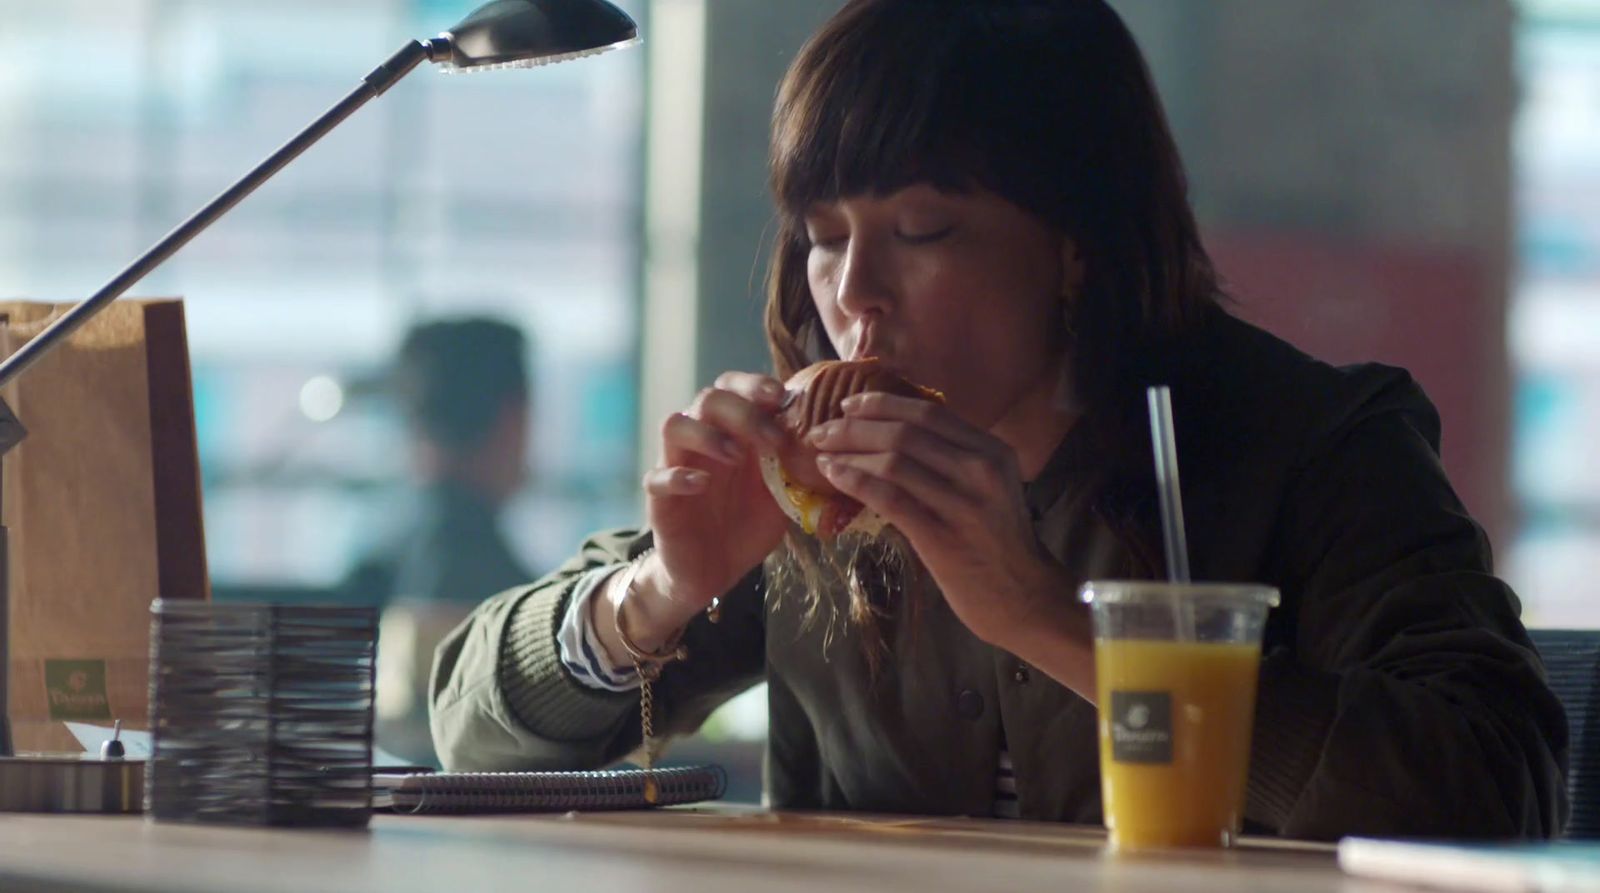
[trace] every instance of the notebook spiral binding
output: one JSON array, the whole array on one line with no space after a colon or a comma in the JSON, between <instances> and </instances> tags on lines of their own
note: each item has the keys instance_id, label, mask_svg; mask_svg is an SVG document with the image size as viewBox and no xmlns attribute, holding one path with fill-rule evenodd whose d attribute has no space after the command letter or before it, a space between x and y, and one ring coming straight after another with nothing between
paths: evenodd
<instances>
[{"instance_id":1,"label":"notebook spiral binding","mask_svg":"<svg viewBox=\"0 0 1600 893\"><path fill-rule=\"evenodd\" d=\"M372 758L376 613L372 608L219 604L186 600L158 600L152 604L150 696L152 751L146 774L146 808L156 819L231 824L360 827L368 824L372 800Z\"/></svg>"},{"instance_id":2,"label":"notebook spiral binding","mask_svg":"<svg viewBox=\"0 0 1600 893\"><path fill-rule=\"evenodd\" d=\"M449 773L411 777L392 793L394 811L408 813L597 810L638 809L652 805L644 797L645 779L652 774L658 787L657 807L719 799L726 790L726 773L721 766L707 765L646 770L625 770L537 772Z\"/></svg>"}]
</instances>

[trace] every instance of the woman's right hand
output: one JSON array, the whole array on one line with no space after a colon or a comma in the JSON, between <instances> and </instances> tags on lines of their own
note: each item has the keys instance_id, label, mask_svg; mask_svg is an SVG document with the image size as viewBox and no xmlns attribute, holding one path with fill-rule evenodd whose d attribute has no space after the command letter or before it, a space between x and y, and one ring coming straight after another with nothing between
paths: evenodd
<instances>
[{"instance_id":1,"label":"woman's right hand","mask_svg":"<svg viewBox=\"0 0 1600 893\"><path fill-rule=\"evenodd\" d=\"M773 453L789 439L775 419L785 394L782 384L769 376L729 371L698 395L690 407L669 417L662 426L662 458L644 477L649 524L654 536L655 552L647 558L637 577L641 589L659 597L651 604L630 608L630 620L636 611L646 615L638 639L654 639L680 625L730 589L779 545L789 522L764 483L758 461L761 453Z\"/></svg>"}]
</instances>

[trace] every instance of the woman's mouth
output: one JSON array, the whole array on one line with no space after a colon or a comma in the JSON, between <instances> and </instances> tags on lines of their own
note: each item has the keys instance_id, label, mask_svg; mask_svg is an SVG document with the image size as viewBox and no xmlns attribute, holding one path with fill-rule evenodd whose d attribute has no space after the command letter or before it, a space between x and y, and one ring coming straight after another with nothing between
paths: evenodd
<instances>
[{"instance_id":1,"label":"woman's mouth","mask_svg":"<svg viewBox=\"0 0 1600 893\"><path fill-rule=\"evenodd\" d=\"M870 321L861 323L849 360L863 360L873 358L883 359L880 341L876 327Z\"/></svg>"}]
</instances>

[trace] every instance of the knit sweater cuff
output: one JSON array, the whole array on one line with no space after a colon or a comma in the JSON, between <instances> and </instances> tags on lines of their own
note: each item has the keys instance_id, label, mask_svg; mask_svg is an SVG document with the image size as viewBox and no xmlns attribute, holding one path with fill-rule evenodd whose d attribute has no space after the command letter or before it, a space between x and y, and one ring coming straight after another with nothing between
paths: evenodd
<instances>
[{"instance_id":1,"label":"knit sweater cuff","mask_svg":"<svg viewBox=\"0 0 1600 893\"><path fill-rule=\"evenodd\" d=\"M638 708L638 692L616 693L591 688L574 679L561 663L557 635L574 588L571 582L532 591L513 608L505 627L497 672L502 693L514 716L533 734L551 741L581 741L609 734Z\"/></svg>"},{"instance_id":2,"label":"knit sweater cuff","mask_svg":"<svg viewBox=\"0 0 1600 893\"><path fill-rule=\"evenodd\" d=\"M1284 828L1316 770L1338 707L1339 676L1310 670L1300 666L1288 652L1281 652L1263 660L1254 729L1246 814L1277 829Z\"/></svg>"}]
</instances>

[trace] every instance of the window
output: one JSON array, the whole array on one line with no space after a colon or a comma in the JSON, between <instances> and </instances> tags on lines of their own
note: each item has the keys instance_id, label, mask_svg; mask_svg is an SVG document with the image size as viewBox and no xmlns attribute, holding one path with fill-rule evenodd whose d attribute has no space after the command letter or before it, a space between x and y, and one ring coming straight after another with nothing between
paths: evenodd
<instances>
[{"instance_id":1,"label":"window","mask_svg":"<svg viewBox=\"0 0 1600 893\"><path fill-rule=\"evenodd\" d=\"M187 298L212 576L220 587L240 583L320 587L336 581L403 479L406 460L393 411L371 387L409 321L439 314L490 313L522 326L534 342L533 482L506 518L510 538L532 568L549 568L591 529L636 518L635 379L643 56L630 51L543 69L449 76L421 69L367 106L133 290L136 295L180 295ZM437 34L476 5L442 0L285 0L263 5L214 0L54 0L47 4L0 0L0 223L0 293L63 301L78 300L331 105L407 40Z\"/></svg>"},{"instance_id":2,"label":"window","mask_svg":"<svg viewBox=\"0 0 1600 893\"><path fill-rule=\"evenodd\" d=\"M1512 480L1521 510L1521 531L1505 562L1505 572L1524 599L1526 622L1536 626L1600 626L1594 605L1600 604L1600 466L1594 459L1600 438L1600 7L1592 2L1524 1L1518 37L1518 63L1522 94L1515 137L1516 195L1519 237L1510 324L1511 354L1517 376Z\"/></svg>"}]
</instances>

